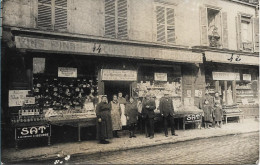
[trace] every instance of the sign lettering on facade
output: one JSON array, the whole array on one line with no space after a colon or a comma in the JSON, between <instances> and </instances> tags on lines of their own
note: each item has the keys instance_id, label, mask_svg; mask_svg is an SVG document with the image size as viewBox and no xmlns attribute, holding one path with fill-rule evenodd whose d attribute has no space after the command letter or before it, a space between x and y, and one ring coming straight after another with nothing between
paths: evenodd
<instances>
[{"instance_id":1,"label":"sign lettering on facade","mask_svg":"<svg viewBox=\"0 0 260 165\"><path fill-rule=\"evenodd\" d=\"M206 60L207 61L216 62L225 63L236 64L253 65L259 65L259 56L251 56L236 54L221 53L215 52L205 52Z\"/></svg>"},{"instance_id":2,"label":"sign lettering on facade","mask_svg":"<svg viewBox=\"0 0 260 165\"><path fill-rule=\"evenodd\" d=\"M157 81L167 81L167 73L154 73L154 80Z\"/></svg>"},{"instance_id":3,"label":"sign lettering on facade","mask_svg":"<svg viewBox=\"0 0 260 165\"><path fill-rule=\"evenodd\" d=\"M101 70L102 74L102 80L115 81L137 81L137 71L133 70L121 70L107 69L103 69Z\"/></svg>"},{"instance_id":4,"label":"sign lettering on facade","mask_svg":"<svg viewBox=\"0 0 260 165\"><path fill-rule=\"evenodd\" d=\"M30 90L9 90L9 103L8 101L9 107L11 107L22 106L25 101L26 97L27 99L26 95L28 95L28 91Z\"/></svg>"},{"instance_id":5,"label":"sign lettering on facade","mask_svg":"<svg viewBox=\"0 0 260 165\"><path fill-rule=\"evenodd\" d=\"M235 80L239 81L240 79L240 75L239 73L227 72L212 72L213 78L213 80L228 80L232 81Z\"/></svg>"},{"instance_id":6,"label":"sign lettering on facade","mask_svg":"<svg viewBox=\"0 0 260 165\"><path fill-rule=\"evenodd\" d=\"M33 138L42 137L46 137L51 136L51 130L50 125L46 124L48 125L32 126L20 127L16 127L16 137L14 138L19 139Z\"/></svg>"},{"instance_id":7,"label":"sign lettering on facade","mask_svg":"<svg viewBox=\"0 0 260 165\"><path fill-rule=\"evenodd\" d=\"M105 55L121 57L134 57L141 58L139 57L150 59L163 60L179 62L198 63L202 63L202 57L201 53L196 53L189 51L181 51L177 50L161 49L153 47L144 47L129 45L121 45L109 43L102 43L90 42L68 41L49 39L44 39L20 36L15 36L15 43L17 48L23 49L38 50L64 52L71 52L85 54Z\"/></svg>"},{"instance_id":8,"label":"sign lettering on facade","mask_svg":"<svg viewBox=\"0 0 260 165\"><path fill-rule=\"evenodd\" d=\"M58 67L58 77L67 77L76 78L77 76L77 68L72 68L62 67Z\"/></svg>"}]
</instances>

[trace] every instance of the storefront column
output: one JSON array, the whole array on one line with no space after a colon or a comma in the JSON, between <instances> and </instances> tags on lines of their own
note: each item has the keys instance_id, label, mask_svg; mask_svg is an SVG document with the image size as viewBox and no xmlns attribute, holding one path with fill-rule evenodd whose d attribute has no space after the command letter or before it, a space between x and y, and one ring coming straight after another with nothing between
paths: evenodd
<instances>
[{"instance_id":1,"label":"storefront column","mask_svg":"<svg viewBox=\"0 0 260 165\"><path fill-rule=\"evenodd\" d=\"M99 68L98 73L98 95L104 95L104 82L102 80L101 68L100 70Z\"/></svg>"},{"instance_id":2,"label":"storefront column","mask_svg":"<svg viewBox=\"0 0 260 165\"><path fill-rule=\"evenodd\" d=\"M232 85L233 93L232 92L233 96L233 103L236 104L237 103L236 98L236 81L232 81Z\"/></svg>"},{"instance_id":3,"label":"storefront column","mask_svg":"<svg viewBox=\"0 0 260 165\"><path fill-rule=\"evenodd\" d=\"M219 89L219 81L215 81L215 91L217 91L218 93Z\"/></svg>"},{"instance_id":4,"label":"storefront column","mask_svg":"<svg viewBox=\"0 0 260 165\"><path fill-rule=\"evenodd\" d=\"M227 81L225 79L224 83L224 87L225 95L225 101L224 99L226 105L227 103Z\"/></svg>"}]
</instances>

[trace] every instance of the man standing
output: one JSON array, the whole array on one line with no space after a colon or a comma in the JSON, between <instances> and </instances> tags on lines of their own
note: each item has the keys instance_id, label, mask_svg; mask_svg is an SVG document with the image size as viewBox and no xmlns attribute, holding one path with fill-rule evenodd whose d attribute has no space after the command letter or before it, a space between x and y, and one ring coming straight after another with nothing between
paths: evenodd
<instances>
[{"instance_id":1,"label":"man standing","mask_svg":"<svg viewBox=\"0 0 260 165\"><path fill-rule=\"evenodd\" d=\"M170 98L168 94L164 94L164 98L163 96L160 100L159 106L160 114L162 115L164 124L164 128L165 136L168 137L168 121L170 121L171 131L172 136L179 136L175 133L174 124L174 111L173 102L171 98Z\"/></svg>"},{"instance_id":2,"label":"man standing","mask_svg":"<svg viewBox=\"0 0 260 165\"><path fill-rule=\"evenodd\" d=\"M102 144L108 144L109 142L104 139L107 139L112 138L112 128L111 111L110 106L107 101L107 96L102 96L102 98L101 102L97 105L96 109L97 123L97 138L100 142Z\"/></svg>"},{"instance_id":3,"label":"man standing","mask_svg":"<svg viewBox=\"0 0 260 165\"><path fill-rule=\"evenodd\" d=\"M142 109L143 107L142 116L145 121L145 127L146 137L150 137L150 139L154 138L154 119L155 115L154 111L156 107L155 101L153 100L149 94L147 94L145 99L143 100Z\"/></svg>"}]
</instances>

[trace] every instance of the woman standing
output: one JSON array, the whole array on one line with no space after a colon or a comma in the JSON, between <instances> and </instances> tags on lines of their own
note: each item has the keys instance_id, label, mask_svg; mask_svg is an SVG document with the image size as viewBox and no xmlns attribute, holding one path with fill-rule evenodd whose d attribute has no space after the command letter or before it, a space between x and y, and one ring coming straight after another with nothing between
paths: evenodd
<instances>
[{"instance_id":1,"label":"woman standing","mask_svg":"<svg viewBox=\"0 0 260 165\"><path fill-rule=\"evenodd\" d=\"M214 116L214 121L215 123L213 124L217 123L217 126L221 128L222 123L222 119L223 115L222 106L223 102L221 97L220 97L218 92L215 93L214 102L214 114L213 112Z\"/></svg>"},{"instance_id":2,"label":"woman standing","mask_svg":"<svg viewBox=\"0 0 260 165\"><path fill-rule=\"evenodd\" d=\"M129 130L129 138L136 137L135 135L135 131L137 123L138 115L138 109L137 104L134 100L133 97L130 97L130 99L128 103L126 104L125 115L127 119L127 123Z\"/></svg>"},{"instance_id":3,"label":"woman standing","mask_svg":"<svg viewBox=\"0 0 260 165\"><path fill-rule=\"evenodd\" d=\"M102 144L108 144L109 142L104 139L107 139L112 138L112 125L111 118L110 107L108 103L107 102L107 98L106 96L102 96L102 101L98 104L96 109L97 123L97 139L101 141L99 142Z\"/></svg>"},{"instance_id":4,"label":"woman standing","mask_svg":"<svg viewBox=\"0 0 260 165\"><path fill-rule=\"evenodd\" d=\"M113 95L113 99L110 104L111 108L112 125L113 133L114 137L119 138L118 133L119 130L122 130L121 115L122 114L119 102L118 101L117 95Z\"/></svg>"}]
</instances>

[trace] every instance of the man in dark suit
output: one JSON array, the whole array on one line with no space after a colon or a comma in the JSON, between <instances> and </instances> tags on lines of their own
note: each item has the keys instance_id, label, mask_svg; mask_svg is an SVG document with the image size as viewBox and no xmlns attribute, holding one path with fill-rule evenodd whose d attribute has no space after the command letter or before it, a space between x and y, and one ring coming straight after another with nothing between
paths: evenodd
<instances>
[{"instance_id":1,"label":"man in dark suit","mask_svg":"<svg viewBox=\"0 0 260 165\"><path fill-rule=\"evenodd\" d=\"M179 136L175 133L174 124L174 111L173 102L171 98L170 98L168 94L165 94L160 100L159 106L160 114L162 115L164 124L164 128L165 136L168 137L168 121L170 121L171 131L172 135L175 136Z\"/></svg>"},{"instance_id":2,"label":"man in dark suit","mask_svg":"<svg viewBox=\"0 0 260 165\"><path fill-rule=\"evenodd\" d=\"M143 100L142 107L143 111L142 109L142 116L145 121L145 127L146 137L150 137L150 139L154 138L154 119L155 115L154 110L156 109L156 105L154 100L153 100L149 94L147 94L145 99Z\"/></svg>"}]
</instances>

